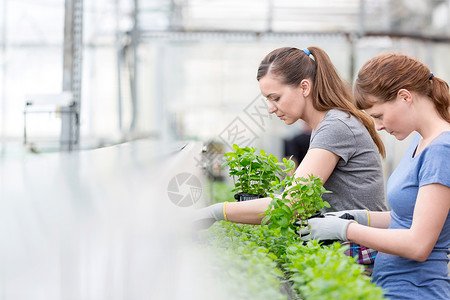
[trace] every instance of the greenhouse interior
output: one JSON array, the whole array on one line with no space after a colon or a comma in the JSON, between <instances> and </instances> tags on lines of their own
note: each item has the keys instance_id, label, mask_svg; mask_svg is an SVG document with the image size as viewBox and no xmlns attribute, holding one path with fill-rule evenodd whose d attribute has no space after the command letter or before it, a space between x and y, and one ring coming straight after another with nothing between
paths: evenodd
<instances>
[{"instance_id":1,"label":"greenhouse interior","mask_svg":"<svg viewBox=\"0 0 450 300\"><path fill-rule=\"evenodd\" d=\"M291 107L296 119L290 123L290 111L280 112L284 100L272 99L264 82L282 77L274 75L257 77L266 55L284 47L294 48L315 67L321 62L318 48L328 55L344 86L352 93L359 72L370 59L389 52L404 55L420 62L432 72L427 82L450 82L450 0L325 0L305 1L283 0L94 0L0 0L0 300L117 299L397 299L376 279L386 274L372 269L381 251L415 264L415 273L430 260L445 263L446 275L437 274L430 288L422 281L414 299L450 299L449 263L450 217L442 215L428 258L419 263L399 250L392 251L375 243L355 244L376 254L369 264L360 263L354 253L349 255L350 228L365 226L351 212L346 239L304 240L303 229L313 235L313 221L330 219L325 212L364 208L371 219L370 207L358 206L334 209L333 189L327 190L327 178L349 160L318 139L320 123L311 122L306 111ZM375 128L385 150L385 158L376 154L376 168L384 212L392 210L386 198L387 183L415 139L414 128L401 138L380 125L377 118L364 127L348 109L360 128ZM346 174L338 189L350 194L359 189L367 200L373 194L362 187L373 183L360 168L353 174ZM231 211L253 203L265 203L265 209L250 211L258 221L240 221ZM347 140L347 147L364 147L379 154L368 132L368 141ZM310 94L296 97L312 102L319 80L303 77L299 80L309 83ZM318 109L314 104L304 104L323 119L325 111L340 110L340 103ZM354 96L342 100L366 117L378 104L358 110ZM445 198L449 195L448 169L446 183L433 183ZM329 144L345 138L329 133ZM302 200L290 202L296 192ZM446 204L448 215L449 197L438 203ZM398 72L391 63L392 79ZM199 220L206 214L212 221ZM447 84L447 125L449 108ZM248 172L248 180L238 176Z\"/></svg>"}]
</instances>

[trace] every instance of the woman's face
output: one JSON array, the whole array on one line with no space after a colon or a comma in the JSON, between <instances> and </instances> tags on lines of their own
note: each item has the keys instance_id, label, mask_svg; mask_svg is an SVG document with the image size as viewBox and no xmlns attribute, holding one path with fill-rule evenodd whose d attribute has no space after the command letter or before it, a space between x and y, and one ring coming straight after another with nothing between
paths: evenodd
<instances>
[{"instance_id":1,"label":"woman's face","mask_svg":"<svg viewBox=\"0 0 450 300\"><path fill-rule=\"evenodd\" d=\"M295 88L291 86L282 83L270 73L259 80L260 89L264 97L266 97L268 101L269 113L275 114L288 125L295 123L298 119L302 119L305 106L305 99L303 95L303 89L299 86Z\"/></svg>"},{"instance_id":2,"label":"woman's face","mask_svg":"<svg viewBox=\"0 0 450 300\"><path fill-rule=\"evenodd\" d=\"M372 107L364 110L375 120L375 126L377 130L384 130L390 134L395 136L396 140L404 140L411 132L415 130L413 126L414 123L411 114L409 102L399 96L394 101L383 102L372 96L368 98L375 103Z\"/></svg>"}]
</instances>

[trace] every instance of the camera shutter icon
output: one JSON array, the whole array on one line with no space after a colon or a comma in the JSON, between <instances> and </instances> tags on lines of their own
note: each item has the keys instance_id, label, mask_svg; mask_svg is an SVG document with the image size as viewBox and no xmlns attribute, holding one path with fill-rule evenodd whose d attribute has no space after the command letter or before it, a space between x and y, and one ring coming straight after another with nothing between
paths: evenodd
<instances>
[{"instance_id":1,"label":"camera shutter icon","mask_svg":"<svg viewBox=\"0 0 450 300\"><path fill-rule=\"evenodd\" d=\"M168 184L168 194L169 198L175 205L183 207L188 207L193 205L200 199L202 192L202 188L200 180L194 175L189 173L180 173L171 179Z\"/></svg>"}]
</instances>

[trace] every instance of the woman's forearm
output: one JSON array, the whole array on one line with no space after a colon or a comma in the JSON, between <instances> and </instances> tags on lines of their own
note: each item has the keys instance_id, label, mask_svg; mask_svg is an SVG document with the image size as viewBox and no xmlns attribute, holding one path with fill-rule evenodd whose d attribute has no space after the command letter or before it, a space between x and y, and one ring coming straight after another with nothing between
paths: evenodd
<instances>
[{"instance_id":1,"label":"woman's forearm","mask_svg":"<svg viewBox=\"0 0 450 300\"><path fill-rule=\"evenodd\" d=\"M401 229L381 229L386 225L389 218L387 212L370 213L371 221L370 227L364 226L354 223L350 224L347 229L347 239L379 251L404 257L419 261L425 261L433 249L437 241L448 216L450 208L450 188L439 184L430 184L420 187L414 209L412 222L409 228Z\"/></svg>"},{"instance_id":2,"label":"woman's forearm","mask_svg":"<svg viewBox=\"0 0 450 300\"><path fill-rule=\"evenodd\" d=\"M418 261L425 261L432 249L432 247L428 247L426 239L420 236L410 229L388 229L374 228L352 223L347 227L347 238L352 241L378 251L403 257Z\"/></svg>"},{"instance_id":3,"label":"woman's forearm","mask_svg":"<svg viewBox=\"0 0 450 300\"><path fill-rule=\"evenodd\" d=\"M384 228L384 229L388 228L391 220L391 217L390 212L382 212L370 211L369 214L369 225L370 227L379 228Z\"/></svg>"},{"instance_id":4,"label":"woman's forearm","mask_svg":"<svg viewBox=\"0 0 450 300\"><path fill-rule=\"evenodd\" d=\"M230 202L226 204L225 209L226 218L230 221L239 223L259 225L264 216L263 213L269 206L269 205L272 200L270 197L257 199L240 202Z\"/></svg>"}]
</instances>

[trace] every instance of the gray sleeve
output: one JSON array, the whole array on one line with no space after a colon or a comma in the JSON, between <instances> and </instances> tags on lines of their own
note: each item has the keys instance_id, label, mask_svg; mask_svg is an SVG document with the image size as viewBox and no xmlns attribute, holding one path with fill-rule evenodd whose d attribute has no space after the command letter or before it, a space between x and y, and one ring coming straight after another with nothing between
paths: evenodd
<instances>
[{"instance_id":1,"label":"gray sleeve","mask_svg":"<svg viewBox=\"0 0 450 300\"><path fill-rule=\"evenodd\" d=\"M324 149L329 151L337 155L343 159L346 164L351 156L352 157L356 151L356 140L354 135L350 128L343 121L339 119L332 119L321 125L314 133L311 139L310 149L317 148Z\"/></svg>"}]
</instances>

